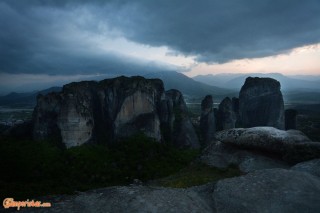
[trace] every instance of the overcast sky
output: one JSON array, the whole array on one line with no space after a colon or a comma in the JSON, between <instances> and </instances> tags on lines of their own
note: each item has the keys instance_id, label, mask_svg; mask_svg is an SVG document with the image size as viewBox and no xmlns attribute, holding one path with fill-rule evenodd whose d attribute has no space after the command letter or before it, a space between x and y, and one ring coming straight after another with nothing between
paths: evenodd
<instances>
[{"instance_id":1,"label":"overcast sky","mask_svg":"<svg viewBox=\"0 0 320 213\"><path fill-rule=\"evenodd\" d=\"M100 78L122 74L131 75L160 71L179 71L191 76L202 74L229 72L280 72L286 74L320 74L320 0L314 0L191 0L111 0L107 1L45 0L0 0L0 93L10 89L29 88L67 82L71 80Z\"/></svg>"}]
</instances>

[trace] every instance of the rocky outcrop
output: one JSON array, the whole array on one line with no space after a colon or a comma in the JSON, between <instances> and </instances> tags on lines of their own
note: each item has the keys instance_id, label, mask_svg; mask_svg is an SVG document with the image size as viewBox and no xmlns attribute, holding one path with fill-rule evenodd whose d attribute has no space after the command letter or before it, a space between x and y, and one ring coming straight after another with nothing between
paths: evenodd
<instances>
[{"instance_id":1,"label":"rocky outcrop","mask_svg":"<svg viewBox=\"0 0 320 213\"><path fill-rule=\"evenodd\" d=\"M162 125L162 129L164 132L164 139L171 142L178 147L188 147L199 148L200 146L199 141L195 132L194 128L188 115L188 110L182 94L177 90L173 89L165 92L165 100L162 101L161 106L161 111L160 116Z\"/></svg>"},{"instance_id":2,"label":"rocky outcrop","mask_svg":"<svg viewBox=\"0 0 320 213\"><path fill-rule=\"evenodd\" d=\"M291 130L285 131L276 129L272 127L254 127L246 129L242 128L238 128L219 132L215 135L216 139L223 143L235 146L239 148L247 149L269 153L277 155L287 162L292 163L296 163L320 157L320 142L313 142L301 132L297 130Z\"/></svg>"},{"instance_id":3,"label":"rocky outcrop","mask_svg":"<svg viewBox=\"0 0 320 213\"><path fill-rule=\"evenodd\" d=\"M294 129L296 129L297 117L297 111L293 109L289 109L285 110L285 130Z\"/></svg>"},{"instance_id":4,"label":"rocky outcrop","mask_svg":"<svg viewBox=\"0 0 320 213\"><path fill-rule=\"evenodd\" d=\"M320 157L319 159L309 160L311 161L302 162L297 164L290 169L303 172L306 172L319 177L320 179Z\"/></svg>"},{"instance_id":5,"label":"rocky outcrop","mask_svg":"<svg viewBox=\"0 0 320 213\"><path fill-rule=\"evenodd\" d=\"M274 79L268 78L257 78L248 77L245 82L241 89L239 96L239 101L240 125L245 128L259 126L269 126L274 127L280 129L284 129L284 104L282 94L280 90L280 83Z\"/></svg>"},{"instance_id":6,"label":"rocky outcrop","mask_svg":"<svg viewBox=\"0 0 320 213\"><path fill-rule=\"evenodd\" d=\"M251 150L238 149L237 147L226 144L219 141L214 141L209 146L204 149L199 159L203 163L212 167L224 169L230 166L237 166L241 172L246 173L258 170L276 168L290 168L289 164L275 157L268 155L263 155L265 154L255 152Z\"/></svg>"},{"instance_id":7,"label":"rocky outcrop","mask_svg":"<svg viewBox=\"0 0 320 213\"><path fill-rule=\"evenodd\" d=\"M34 111L33 119L34 125L33 135L35 139L40 140L58 136L67 147L77 146L90 141L107 141L111 142L123 137L127 137L135 134L141 132L158 141L162 141L161 123L160 118L165 109L161 109L163 101L167 101L171 98L166 97L162 81L158 79L146 79L142 77L122 77L104 80L99 82L89 81L68 84L64 86L62 92L58 93L51 93L45 96L42 95L38 96L37 105ZM185 146L197 147L197 143L192 125L189 125L184 102L180 92L180 96L177 100L171 101L174 107L170 110L180 109L182 122L175 122L178 118L172 118L173 114L167 113L169 117L165 120L175 123L177 129L175 137L178 145Z\"/></svg>"},{"instance_id":8,"label":"rocky outcrop","mask_svg":"<svg viewBox=\"0 0 320 213\"><path fill-rule=\"evenodd\" d=\"M119 186L100 189L86 192L76 195L66 196L61 198L57 196L54 199L48 200L53 204L51 208L37 208L38 212L73 212L77 213L88 212L116 212L120 213L129 212L135 213L146 212L157 212L161 213L174 212L180 212L184 213L193 212L206 213L213 212L212 208L196 191L185 189L177 189L158 187L131 185L133 186ZM34 212L35 210L31 208L24 208L25 212Z\"/></svg>"},{"instance_id":9,"label":"rocky outcrop","mask_svg":"<svg viewBox=\"0 0 320 213\"><path fill-rule=\"evenodd\" d=\"M207 144L214 139L214 135L216 131L216 126L215 115L213 107L213 99L211 95L208 95L202 100L201 105L201 109L200 126L201 136L206 145Z\"/></svg>"},{"instance_id":10,"label":"rocky outcrop","mask_svg":"<svg viewBox=\"0 0 320 213\"><path fill-rule=\"evenodd\" d=\"M229 97L225 97L227 98L223 99L219 106L219 108L217 114L217 119L216 117L217 123L217 130L223 130L235 128L235 126L237 119L237 115L235 111L236 103L236 99L233 99L233 102Z\"/></svg>"},{"instance_id":11,"label":"rocky outcrop","mask_svg":"<svg viewBox=\"0 0 320 213\"><path fill-rule=\"evenodd\" d=\"M280 169L272 169L268 170L262 170L251 173L244 176L226 179L218 182L213 193L213 198L215 202L215 206L216 212L222 213L241 212L261 212L284 213L318 212L320 208L320 179L315 176L309 174L296 171Z\"/></svg>"},{"instance_id":12,"label":"rocky outcrop","mask_svg":"<svg viewBox=\"0 0 320 213\"><path fill-rule=\"evenodd\" d=\"M140 185L133 184L129 186L117 186L93 190L72 195L55 196L47 198L39 199L44 202L51 202L53 207L47 208L37 208L37 212L110 212L206 212L227 213L244 212L253 213L258 212L287 213L304 212L315 213L319 212L320 206L320 179L313 175L304 172L282 169L267 169L250 173L246 175L238 177L224 179L214 183L182 189ZM35 208L24 208L22 212L34 212Z\"/></svg>"}]
</instances>

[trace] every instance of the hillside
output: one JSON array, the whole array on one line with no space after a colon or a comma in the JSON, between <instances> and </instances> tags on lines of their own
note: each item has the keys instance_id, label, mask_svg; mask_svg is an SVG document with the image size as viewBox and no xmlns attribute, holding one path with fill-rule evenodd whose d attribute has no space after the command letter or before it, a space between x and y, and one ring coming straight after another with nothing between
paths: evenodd
<instances>
[{"instance_id":1,"label":"hillside","mask_svg":"<svg viewBox=\"0 0 320 213\"><path fill-rule=\"evenodd\" d=\"M296 76L291 77L283 75L279 73L268 73L264 74L260 73L252 73L244 74L236 73L234 74L230 73L225 74L209 75L199 75L192 78L196 80L213 86L219 86L223 88L234 89L240 89L244 82L247 77L268 77L273 78L277 80L281 83L281 88L286 91L293 90L304 90L306 89L316 91L320 91L320 85L318 81L313 81L309 78Z\"/></svg>"},{"instance_id":2,"label":"hillside","mask_svg":"<svg viewBox=\"0 0 320 213\"><path fill-rule=\"evenodd\" d=\"M200 98L206 95L210 94L217 99L221 99L225 97L226 96L237 96L238 92L234 90L225 88L221 88L216 86L212 86L204 83L199 82L182 74L183 73L173 72L156 72L158 73L153 73L145 75L145 77L150 78L157 78L161 79L164 83L166 91L167 90L172 89L174 88L180 90L184 95L189 96L196 98Z\"/></svg>"},{"instance_id":3,"label":"hillside","mask_svg":"<svg viewBox=\"0 0 320 213\"><path fill-rule=\"evenodd\" d=\"M12 107L27 106L34 107L36 103L36 98L38 94L43 94L43 95L47 94L51 92L56 92L61 91L61 87L52 87L44 90L25 93L18 93L14 92L10 93L9 94L4 96L0 96L0 106L7 106Z\"/></svg>"}]
</instances>

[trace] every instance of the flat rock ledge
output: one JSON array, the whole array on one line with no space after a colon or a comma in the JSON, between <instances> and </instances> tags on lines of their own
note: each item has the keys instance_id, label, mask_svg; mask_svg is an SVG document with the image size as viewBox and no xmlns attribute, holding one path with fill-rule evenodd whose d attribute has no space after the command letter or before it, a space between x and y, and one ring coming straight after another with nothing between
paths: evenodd
<instances>
[{"instance_id":1,"label":"flat rock ledge","mask_svg":"<svg viewBox=\"0 0 320 213\"><path fill-rule=\"evenodd\" d=\"M99 189L80 193L76 195L60 196L55 196L49 200L41 199L43 202L52 202L52 207L39 209L29 208L25 208L17 212L90 212L194 212L233 213L299 213L303 212L314 213L318 213L320 208L320 178L311 174L294 170L282 169L266 169L249 173L243 176L226 179L200 186L183 189L143 186L145 185L118 186Z\"/></svg>"}]
</instances>

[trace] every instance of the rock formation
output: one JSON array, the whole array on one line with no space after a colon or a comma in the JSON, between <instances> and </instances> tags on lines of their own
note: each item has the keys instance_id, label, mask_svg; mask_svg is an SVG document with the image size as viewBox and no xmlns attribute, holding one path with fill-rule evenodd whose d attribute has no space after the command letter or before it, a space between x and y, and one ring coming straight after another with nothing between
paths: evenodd
<instances>
[{"instance_id":1,"label":"rock formation","mask_svg":"<svg viewBox=\"0 0 320 213\"><path fill-rule=\"evenodd\" d=\"M274 127L280 129L284 129L284 104L282 94L280 90L280 83L274 79L268 78L257 78L248 77L245 82L241 89L239 96L239 105L240 121L240 125L245 128L259 126L269 126Z\"/></svg>"},{"instance_id":2,"label":"rock formation","mask_svg":"<svg viewBox=\"0 0 320 213\"><path fill-rule=\"evenodd\" d=\"M203 141L207 144L214 139L214 135L216 131L216 127L215 114L213 108L213 99L211 95L208 95L202 100L201 105L201 109L200 128L201 134Z\"/></svg>"},{"instance_id":3,"label":"rock formation","mask_svg":"<svg viewBox=\"0 0 320 213\"><path fill-rule=\"evenodd\" d=\"M166 97L162 81L158 79L146 79L142 77L130 77L121 77L103 80L99 82L89 81L68 84L64 86L62 92L58 93L51 93L45 96L39 95L37 99L37 105L33 114L34 126L33 135L36 140L57 137L61 137L62 142L68 147L77 146L90 141L107 141L111 142L123 137L127 137L137 133L142 132L158 141L162 140L161 126L165 126L165 124L161 125L160 117L164 114L168 115L167 121L172 121L176 125L176 132L175 140L179 146L185 146L198 147L198 141L194 138L195 134L194 129L189 125L184 102L180 92L175 92L175 97L169 97L170 91ZM171 100L173 108L171 110L177 109L181 111L181 122L175 122L178 118L172 118L173 114L161 108L162 102L170 100L170 98L177 98L177 100Z\"/></svg>"},{"instance_id":4,"label":"rock formation","mask_svg":"<svg viewBox=\"0 0 320 213\"><path fill-rule=\"evenodd\" d=\"M294 129L296 129L297 117L296 118L297 114L297 111L293 109L289 109L285 110L285 130Z\"/></svg>"},{"instance_id":5,"label":"rock formation","mask_svg":"<svg viewBox=\"0 0 320 213\"><path fill-rule=\"evenodd\" d=\"M160 117L162 129L164 131L163 135L164 135L166 141L170 141L178 147L183 147L185 146L190 147L199 148L199 141L195 132L192 124L188 116L188 112L186 104L181 93L177 90L173 89L165 92L165 100L162 101L161 106L161 113Z\"/></svg>"},{"instance_id":6,"label":"rock formation","mask_svg":"<svg viewBox=\"0 0 320 213\"><path fill-rule=\"evenodd\" d=\"M234 109L235 101L232 101L229 97L225 97L227 98L223 99L219 106L219 109L217 113L217 130L223 130L235 128L236 120L237 122L237 117L236 113Z\"/></svg>"},{"instance_id":7,"label":"rock formation","mask_svg":"<svg viewBox=\"0 0 320 213\"><path fill-rule=\"evenodd\" d=\"M303 172L306 172L316 176L320 178L320 158L316 159L304 162L299 163L295 165L290 169Z\"/></svg>"},{"instance_id":8,"label":"rock formation","mask_svg":"<svg viewBox=\"0 0 320 213\"><path fill-rule=\"evenodd\" d=\"M283 213L318 212L320 208L320 200L319 196L320 190L320 180L318 177L305 173L296 171L281 169L268 169L258 171L239 177L231 178L219 181L216 185L213 194L213 198L215 201L215 210L220 213L243 212L264 212Z\"/></svg>"},{"instance_id":9,"label":"rock formation","mask_svg":"<svg viewBox=\"0 0 320 213\"><path fill-rule=\"evenodd\" d=\"M255 151L277 155L285 161L289 163L296 163L317 158L320 157L320 142L313 142L301 132L297 130L291 130L285 131L281 130L271 127L254 127L246 129L242 128L238 128L219 132L215 135L216 139L220 141L225 144L231 145L242 149L246 149Z\"/></svg>"},{"instance_id":10,"label":"rock formation","mask_svg":"<svg viewBox=\"0 0 320 213\"><path fill-rule=\"evenodd\" d=\"M209 146L204 149L199 159L203 163L212 167L224 169L228 168L230 165L234 165L238 166L239 170L244 173L246 173L258 170L276 168L290 168L289 164L280 159L271 157L270 155L265 155L261 153L257 153L251 150L240 149L237 147L226 144L219 141L214 141Z\"/></svg>"},{"instance_id":11,"label":"rock formation","mask_svg":"<svg viewBox=\"0 0 320 213\"><path fill-rule=\"evenodd\" d=\"M192 212L197 212L234 213L241 212L252 213L261 212L284 213L298 213L303 212L314 213L318 213L320 208L320 181L319 177L303 172L293 170L281 169L267 169L257 171L238 177L224 179L204 185L181 189L152 186L137 185L133 184L129 186L116 186L92 190L71 195L57 195L42 199L53 204L51 208L39 208L36 212L73 212L77 213L86 212L131 212L135 213L146 212L179 212L183 213ZM22 212L34 212L34 208L24 208Z\"/></svg>"}]
</instances>

